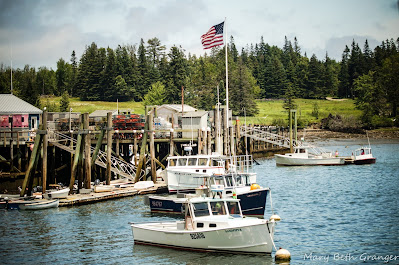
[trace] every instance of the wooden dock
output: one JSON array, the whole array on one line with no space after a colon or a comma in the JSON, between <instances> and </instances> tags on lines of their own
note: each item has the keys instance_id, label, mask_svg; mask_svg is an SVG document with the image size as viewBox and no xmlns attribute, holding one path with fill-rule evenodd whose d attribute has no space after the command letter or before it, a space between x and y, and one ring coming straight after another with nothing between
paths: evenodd
<instances>
[{"instance_id":1,"label":"wooden dock","mask_svg":"<svg viewBox=\"0 0 399 265\"><path fill-rule=\"evenodd\" d=\"M139 195L154 193L163 193L167 192L167 185L163 182L159 183L156 183L154 187L143 189L136 189L132 187L122 188L116 188L109 192L104 192L98 193L92 192L88 194L76 194L70 195L65 199L60 199L59 207L64 207L82 205L94 203L108 200L134 196Z\"/></svg>"}]
</instances>

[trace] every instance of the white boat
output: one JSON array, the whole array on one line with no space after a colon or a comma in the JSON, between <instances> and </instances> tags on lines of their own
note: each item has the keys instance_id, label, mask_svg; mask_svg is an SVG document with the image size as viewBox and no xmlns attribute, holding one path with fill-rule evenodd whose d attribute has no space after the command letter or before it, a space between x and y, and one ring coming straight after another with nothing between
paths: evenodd
<instances>
[{"instance_id":1,"label":"white boat","mask_svg":"<svg viewBox=\"0 0 399 265\"><path fill-rule=\"evenodd\" d=\"M300 146L298 147L294 147L294 153L288 153L283 155L279 154L275 154L276 165L289 166L302 166L325 165L341 165L345 164L345 157L337 157L332 154L332 152L322 152L318 154L313 154L308 151L312 147L306 146Z\"/></svg>"},{"instance_id":2,"label":"white boat","mask_svg":"<svg viewBox=\"0 0 399 265\"><path fill-rule=\"evenodd\" d=\"M371 151L371 147L362 147L360 148L355 150L355 151L352 155L349 161L352 163L359 165L366 164L373 164L376 162L376 158L374 158Z\"/></svg>"},{"instance_id":3,"label":"white boat","mask_svg":"<svg viewBox=\"0 0 399 265\"><path fill-rule=\"evenodd\" d=\"M23 204L22 202L19 206L19 209L24 210L39 210L51 208L57 208L59 205L59 201L58 199L55 199L51 200L40 200L27 203Z\"/></svg>"},{"instance_id":4,"label":"white boat","mask_svg":"<svg viewBox=\"0 0 399 265\"><path fill-rule=\"evenodd\" d=\"M115 187L114 185L97 185L95 186L94 187L94 192L98 193L103 192L109 192L116 188Z\"/></svg>"},{"instance_id":5,"label":"white boat","mask_svg":"<svg viewBox=\"0 0 399 265\"><path fill-rule=\"evenodd\" d=\"M184 192L194 192L196 188L202 185L206 185L206 181L204 177L209 177L213 175L222 175L230 172L241 173L245 172L249 176L251 184L256 182L256 174L248 171L248 168L252 166L252 156L249 155L229 157L223 156L215 153L211 155L198 155L176 156L172 156L168 157L168 164L165 170L166 172L166 180L168 187L169 193Z\"/></svg>"},{"instance_id":6,"label":"white boat","mask_svg":"<svg viewBox=\"0 0 399 265\"><path fill-rule=\"evenodd\" d=\"M168 213L181 214L182 204L185 200L184 198L206 196L211 196L211 187L223 187L223 190L218 193L224 198L236 198L240 199L241 208L244 215L249 216L263 217L266 209L266 199L270 189L261 187L257 184L253 183L251 184L249 175L243 174L233 174L221 175L214 175L209 177L205 177L207 185L198 187L197 186L195 194L186 194L178 193L167 196L151 195L144 200L146 204L150 206L151 212L162 213Z\"/></svg>"},{"instance_id":7,"label":"white boat","mask_svg":"<svg viewBox=\"0 0 399 265\"><path fill-rule=\"evenodd\" d=\"M69 188L66 188L62 189L53 189L45 190L47 191L43 194L43 198L46 199L60 199L67 198L68 195L70 190Z\"/></svg>"},{"instance_id":8,"label":"white boat","mask_svg":"<svg viewBox=\"0 0 399 265\"><path fill-rule=\"evenodd\" d=\"M133 234L135 244L149 245L187 250L192 250L210 252L255 253L262 254L272 253L273 239L276 224L274 220L268 220L249 217L243 217L238 199L218 199L206 197L188 198L185 203L185 219L181 221L167 222L131 223Z\"/></svg>"}]
</instances>

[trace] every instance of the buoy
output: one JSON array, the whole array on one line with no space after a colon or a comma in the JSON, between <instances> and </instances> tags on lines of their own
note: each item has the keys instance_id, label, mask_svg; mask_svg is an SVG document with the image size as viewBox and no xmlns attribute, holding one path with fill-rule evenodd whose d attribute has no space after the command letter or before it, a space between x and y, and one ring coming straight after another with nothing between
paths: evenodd
<instances>
[{"instance_id":1,"label":"buoy","mask_svg":"<svg viewBox=\"0 0 399 265\"><path fill-rule=\"evenodd\" d=\"M260 186L257 184L255 183L251 185L250 190L260 189Z\"/></svg>"},{"instance_id":2,"label":"buoy","mask_svg":"<svg viewBox=\"0 0 399 265\"><path fill-rule=\"evenodd\" d=\"M280 221L281 220L280 216L279 216L275 214L273 214L270 218L271 222L272 220L276 221Z\"/></svg>"},{"instance_id":3,"label":"buoy","mask_svg":"<svg viewBox=\"0 0 399 265\"><path fill-rule=\"evenodd\" d=\"M275 253L275 261L289 261L291 258L290 252L288 250L281 248Z\"/></svg>"}]
</instances>

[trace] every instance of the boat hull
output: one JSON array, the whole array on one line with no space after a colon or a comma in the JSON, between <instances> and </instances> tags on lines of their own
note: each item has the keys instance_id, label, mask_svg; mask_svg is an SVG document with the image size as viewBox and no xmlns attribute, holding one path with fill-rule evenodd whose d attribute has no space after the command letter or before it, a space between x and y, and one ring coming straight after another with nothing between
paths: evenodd
<instances>
[{"instance_id":1,"label":"boat hull","mask_svg":"<svg viewBox=\"0 0 399 265\"><path fill-rule=\"evenodd\" d=\"M68 194L70 190L69 188L64 188L66 189L56 190L47 190L46 193L43 194L43 197L46 199L62 199L67 198Z\"/></svg>"},{"instance_id":2,"label":"boat hull","mask_svg":"<svg viewBox=\"0 0 399 265\"><path fill-rule=\"evenodd\" d=\"M324 166L331 165L344 165L345 163L345 159L343 158L334 157L328 158L300 158L287 156L283 155L278 155L278 153L275 157L276 161L276 165L283 166L307 166L326 165Z\"/></svg>"},{"instance_id":3,"label":"boat hull","mask_svg":"<svg viewBox=\"0 0 399 265\"><path fill-rule=\"evenodd\" d=\"M353 161L353 163L357 165L372 164L376 163L376 158L369 158L365 159L358 159Z\"/></svg>"},{"instance_id":4,"label":"boat hull","mask_svg":"<svg viewBox=\"0 0 399 265\"><path fill-rule=\"evenodd\" d=\"M49 200L37 202L30 203L24 204L20 204L19 207L20 210L39 210L53 208L57 208L59 205L59 200L57 199L53 200Z\"/></svg>"},{"instance_id":5,"label":"boat hull","mask_svg":"<svg viewBox=\"0 0 399 265\"><path fill-rule=\"evenodd\" d=\"M260 189L253 190L239 194L237 194L237 199L240 199L241 208L244 215L249 216L259 217L263 217L265 212L267 196L269 191L268 187ZM182 203L177 201L176 202L176 197L153 196L149 196L149 203L151 212L156 213L161 213L182 214Z\"/></svg>"},{"instance_id":6,"label":"boat hull","mask_svg":"<svg viewBox=\"0 0 399 265\"><path fill-rule=\"evenodd\" d=\"M151 225L143 224L132 224L133 235L135 244L139 244L186 250L191 250L207 252L253 253L262 254L267 254L272 252L272 240L274 233L274 222L270 222L262 220L264 222L251 225L236 227L230 227L221 229L195 230L176 230L176 222L168 223L162 223L163 230L157 229L151 229Z\"/></svg>"}]
</instances>

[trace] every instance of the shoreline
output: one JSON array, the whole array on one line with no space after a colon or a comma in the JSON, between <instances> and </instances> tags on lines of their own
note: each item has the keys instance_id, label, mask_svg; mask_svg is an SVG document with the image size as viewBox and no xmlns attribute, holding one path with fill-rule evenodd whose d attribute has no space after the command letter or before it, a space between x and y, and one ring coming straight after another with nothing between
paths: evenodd
<instances>
[{"instance_id":1,"label":"shoreline","mask_svg":"<svg viewBox=\"0 0 399 265\"><path fill-rule=\"evenodd\" d=\"M377 130L368 130L367 133L363 134L336 132L328 130L320 129L308 129L305 131L298 131L298 138L304 137L306 141L329 140L327 139L367 139L367 137L370 139L399 139L399 129L387 131Z\"/></svg>"}]
</instances>

